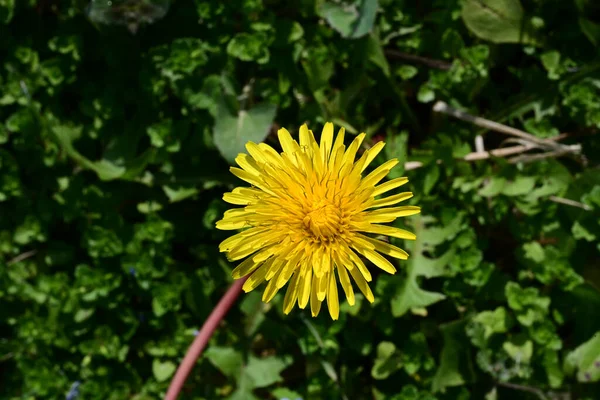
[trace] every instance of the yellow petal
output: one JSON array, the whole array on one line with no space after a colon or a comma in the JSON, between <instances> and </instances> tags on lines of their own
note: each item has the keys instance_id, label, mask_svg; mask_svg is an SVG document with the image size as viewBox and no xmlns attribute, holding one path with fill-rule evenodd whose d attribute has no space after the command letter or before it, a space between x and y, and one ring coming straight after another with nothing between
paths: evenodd
<instances>
[{"instance_id":1,"label":"yellow petal","mask_svg":"<svg viewBox=\"0 0 600 400\"><path fill-rule=\"evenodd\" d=\"M373 223L382 223L391 222L398 218L417 214L421 211L420 207L414 206L400 206L402 207L387 208L368 212L364 217L364 220Z\"/></svg>"},{"instance_id":2,"label":"yellow petal","mask_svg":"<svg viewBox=\"0 0 600 400\"><path fill-rule=\"evenodd\" d=\"M308 129L307 125L303 124L300 128L300 146L305 149L311 149L313 145L317 145L317 144L312 133Z\"/></svg>"},{"instance_id":3,"label":"yellow petal","mask_svg":"<svg viewBox=\"0 0 600 400\"><path fill-rule=\"evenodd\" d=\"M367 300L372 303L374 302L374 297L372 292L364 278L360 272L355 268L356 269L350 270L350 273L354 279L357 284L357 285Z\"/></svg>"},{"instance_id":4,"label":"yellow petal","mask_svg":"<svg viewBox=\"0 0 600 400\"><path fill-rule=\"evenodd\" d=\"M266 303L270 302L279 290L279 289L276 285L276 279L272 279L272 280L268 282L267 286L264 292L263 291L262 301ZM281 271L277 271L278 273Z\"/></svg>"},{"instance_id":5,"label":"yellow petal","mask_svg":"<svg viewBox=\"0 0 600 400\"><path fill-rule=\"evenodd\" d=\"M257 263L250 258L248 258L239 264L232 272L232 276L234 279L238 279L242 277L247 275L252 272L261 265L261 263Z\"/></svg>"},{"instance_id":6,"label":"yellow petal","mask_svg":"<svg viewBox=\"0 0 600 400\"><path fill-rule=\"evenodd\" d=\"M280 275L277 281L277 286L280 288L284 286L288 281L293 273L298 267L298 263L303 255L303 252L298 251L296 255L288 261L286 265L284 266Z\"/></svg>"},{"instance_id":7,"label":"yellow petal","mask_svg":"<svg viewBox=\"0 0 600 400\"><path fill-rule=\"evenodd\" d=\"M310 297L310 293L312 284L312 266L310 262L305 262L302 267L301 282L298 297L298 303L300 308L304 309L308 303Z\"/></svg>"},{"instance_id":8,"label":"yellow petal","mask_svg":"<svg viewBox=\"0 0 600 400\"><path fill-rule=\"evenodd\" d=\"M384 148L385 144L384 142L378 142L365 152L361 158L361 159L364 158L364 161L360 170L360 172L363 172L367 167L375 158L383 148ZM358 164L362 160L359 160Z\"/></svg>"},{"instance_id":9,"label":"yellow petal","mask_svg":"<svg viewBox=\"0 0 600 400\"><path fill-rule=\"evenodd\" d=\"M242 220L243 221L238 220L234 221L222 220L216 222L216 228L222 230L235 230L252 227L251 226L248 221Z\"/></svg>"},{"instance_id":10,"label":"yellow petal","mask_svg":"<svg viewBox=\"0 0 600 400\"><path fill-rule=\"evenodd\" d=\"M382 194L390 190L392 190L401 186L409 182L408 178L404 177L399 177L401 178L396 178L388 181L376 187L374 193L373 191L373 196L377 196Z\"/></svg>"},{"instance_id":11,"label":"yellow petal","mask_svg":"<svg viewBox=\"0 0 600 400\"><path fill-rule=\"evenodd\" d=\"M327 292L328 285L329 271L326 271L324 274L316 279L318 284L317 289L317 297L319 301L323 301L325 299Z\"/></svg>"},{"instance_id":12,"label":"yellow petal","mask_svg":"<svg viewBox=\"0 0 600 400\"><path fill-rule=\"evenodd\" d=\"M230 192L228 192L223 194L223 200L231 204L238 205L247 205L251 203L253 199L252 199L247 196Z\"/></svg>"},{"instance_id":13,"label":"yellow petal","mask_svg":"<svg viewBox=\"0 0 600 400\"><path fill-rule=\"evenodd\" d=\"M333 320L337 320L339 317L339 303L337 287L337 283L333 269L330 274L328 289L327 294L327 303L330 315Z\"/></svg>"},{"instance_id":14,"label":"yellow petal","mask_svg":"<svg viewBox=\"0 0 600 400\"><path fill-rule=\"evenodd\" d=\"M372 277L369 271L363 262L353 251L349 249L348 254L350 258L354 263L357 266L358 270L365 280L370 282L372 279ZM355 269L349 269L351 271Z\"/></svg>"},{"instance_id":15,"label":"yellow petal","mask_svg":"<svg viewBox=\"0 0 600 400\"><path fill-rule=\"evenodd\" d=\"M409 256L407 252L399 248L398 247L382 241L364 236L364 239L371 243L375 248L375 250L379 252L398 259L406 260Z\"/></svg>"},{"instance_id":16,"label":"yellow petal","mask_svg":"<svg viewBox=\"0 0 600 400\"><path fill-rule=\"evenodd\" d=\"M387 259L376 252L368 249L360 248L356 250L368 259L377 266L383 270L391 274L396 274L396 269Z\"/></svg>"},{"instance_id":17,"label":"yellow petal","mask_svg":"<svg viewBox=\"0 0 600 400\"><path fill-rule=\"evenodd\" d=\"M327 162L331 153L331 149L333 141L333 125L330 121L324 125L324 127L321 136L320 145L320 149L321 157L324 162Z\"/></svg>"},{"instance_id":18,"label":"yellow petal","mask_svg":"<svg viewBox=\"0 0 600 400\"><path fill-rule=\"evenodd\" d=\"M263 282L269 265L264 264L259 268L251 275L249 277L244 284L242 288L246 293L256 288L259 284Z\"/></svg>"},{"instance_id":19,"label":"yellow petal","mask_svg":"<svg viewBox=\"0 0 600 400\"><path fill-rule=\"evenodd\" d=\"M312 282L311 293L310 297L311 313L313 317L316 317L319 313L321 307L322 301L318 299L317 292L318 288L318 279L313 279Z\"/></svg>"},{"instance_id":20,"label":"yellow petal","mask_svg":"<svg viewBox=\"0 0 600 400\"><path fill-rule=\"evenodd\" d=\"M266 158L263 150L256 143L252 142L248 142L245 146L250 156L254 159L255 165L262 164L260 165L267 163L267 159ZM240 165L243 169L243 166L238 163L238 165Z\"/></svg>"},{"instance_id":21,"label":"yellow petal","mask_svg":"<svg viewBox=\"0 0 600 400\"><path fill-rule=\"evenodd\" d=\"M284 257L279 255L275 256L273 261L265 277L265 280L270 281L275 277L278 276L281 271L282 268L286 261Z\"/></svg>"},{"instance_id":22,"label":"yellow petal","mask_svg":"<svg viewBox=\"0 0 600 400\"><path fill-rule=\"evenodd\" d=\"M234 167L230 167L230 172L239 178L253 185L260 188L271 195L275 195L260 179L260 178L242 169Z\"/></svg>"},{"instance_id":23,"label":"yellow petal","mask_svg":"<svg viewBox=\"0 0 600 400\"><path fill-rule=\"evenodd\" d=\"M413 233L399 228L389 226L372 224L364 224L366 225L361 225L359 229L364 232L378 234L397 238L402 239L411 240L415 240L417 236Z\"/></svg>"},{"instance_id":24,"label":"yellow petal","mask_svg":"<svg viewBox=\"0 0 600 400\"><path fill-rule=\"evenodd\" d=\"M376 200L372 203L370 205L368 208L384 207L393 205L414 197L412 192L404 192L395 195Z\"/></svg>"},{"instance_id":25,"label":"yellow petal","mask_svg":"<svg viewBox=\"0 0 600 400\"><path fill-rule=\"evenodd\" d=\"M340 282L344 291L349 305L352 306L355 304L355 298L354 293L348 273L346 267L342 266L338 266L337 269L340 278Z\"/></svg>"},{"instance_id":26,"label":"yellow petal","mask_svg":"<svg viewBox=\"0 0 600 400\"><path fill-rule=\"evenodd\" d=\"M399 161L396 159L392 159L387 161L377 168L370 173L361 181L360 188L365 188L371 186L373 186L386 176L388 175L389 171L397 165Z\"/></svg>"},{"instance_id":27,"label":"yellow petal","mask_svg":"<svg viewBox=\"0 0 600 400\"><path fill-rule=\"evenodd\" d=\"M363 140L366 135L362 133L356 137L350 145L344 154L342 161L342 167L340 171L340 177L346 176L352 169L356 154Z\"/></svg>"},{"instance_id":28,"label":"yellow petal","mask_svg":"<svg viewBox=\"0 0 600 400\"><path fill-rule=\"evenodd\" d=\"M341 127L337 134L336 139L333 145L332 152L332 154L336 152L339 149L344 148L345 127Z\"/></svg>"},{"instance_id":29,"label":"yellow petal","mask_svg":"<svg viewBox=\"0 0 600 400\"><path fill-rule=\"evenodd\" d=\"M244 170L252 174L257 176L261 174L262 172L260 167L255 160L256 158L255 156L253 160L253 158L247 154L242 153L237 156L235 160L238 165Z\"/></svg>"},{"instance_id":30,"label":"yellow petal","mask_svg":"<svg viewBox=\"0 0 600 400\"><path fill-rule=\"evenodd\" d=\"M298 295L299 273L296 271L293 276L286 292L284 300L284 313L287 314L292 310L296 302Z\"/></svg>"},{"instance_id":31,"label":"yellow petal","mask_svg":"<svg viewBox=\"0 0 600 400\"><path fill-rule=\"evenodd\" d=\"M293 140L289 132L284 128L278 129L278 137L284 152L290 154L288 155L292 155L296 152L299 151L299 147L297 143Z\"/></svg>"},{"instance_id":32,"label":"yellow petal","mask_svg":"<svg viewBox=\"0 0 600 400\"><path fill-rule=\"evenodd\" d=\"M219 250L220 252L224 252L228 251L239 244L242 240L244 240L243 232L234 235L224 240L224 241L219 244ZM256 228L251 228L254 229L258 229Z\"/></svg>"}]
</instances>

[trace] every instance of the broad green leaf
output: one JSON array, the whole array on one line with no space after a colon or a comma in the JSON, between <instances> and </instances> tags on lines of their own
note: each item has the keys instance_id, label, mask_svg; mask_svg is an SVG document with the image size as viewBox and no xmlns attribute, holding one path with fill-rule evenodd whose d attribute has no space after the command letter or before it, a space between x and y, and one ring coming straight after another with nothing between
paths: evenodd
<instances>
[{"instance_id":1,"label":"broad green leaf","mask_svg":"<svg viewBox=\"0 0 600 400\"><path fill-rule=\"evenodd\" d=\"M437 164L433 164L429 169L425 177L423 184L423 194L429 194L438 181L440 177L441 171L440 173L440 168Z\"/></svg>"},{"instance_id":2,"label":"broad green leaf","mask_svg":"<svg viewBox=\"0 0 600 400\"><path fill-rule=\"evenodd\" d=\"M444 342L440 357L439 366L433 379L432 384L432 389L433 393L443 391L448 387L460 386L470 381L474 378L474 374L473 367L471 363L471 356L467 339L464 333L465 330L466 320L459 320L440 326Z\"/></svg>"},{"instance_id":3,"label":"broad green leaf","mask_svg":"<svg viewBox=\"0 0 600 400\"><path fill-rule=\"evenodd\" d=\"M579 382L595 382L600 380L600 331L598 331L587 341L576 348L567 355L564 362L564 372L570 375L575 373L576 377Z\"/></svg>"},{"instance_id":4,"label":"broad green leaf","mask_svg":"<svg viewBox=\"0 0 600 400\"><path fill-rule=\"evenodd\" d=\"M503 190L507 183L505 178L496 176L492 176L489 181L478 193L479 195L487 197L493 197L498 195Z\"/></svg>"},{"instance_id":5,"label":"broad green leaf","mask_svg":"<svg viewBox=\"0 0 600 400\"><path fill-rule=\"evenodd\" d=\"M564 380L564 374L560 364L558 352L550 349L546 349L544 353L544 369L545 369L550 387L555 388L560 388Z\"/></svg>"},{"instance_id":6,"label":"broad green leaf","mask_svg":"<svg viewBox=\"0 0 600 400\"><path fill-rule=\"evenodd\" d=\"M523 244L523 248L524 254L526 258L535 262L540 263L544 261L546 256L544 249L539 242L531 242Z\"/></svg>"},{"instance_id":7,"label":"broad green leaf","mask_svg":"<svg viewBox=\"0 0 600 400\"><path fill-rule=\"evenodd\" d=\"M398 370L402 367L403 363L399 353L397 351L395 345L391 342L383 341L378 344L377 349L377 354L371 372L372 377L377 380L382 380L388 378L390 374L391 374Z\"/></svg>"},{"instance_id":8,"label":"broad green leaf","mask_svg":"<svg viewBox=\"0 0 600 400\"><path fill-rule=\"evenodd\" d=\"M572 227L572 233L574 238L577 239L583 239L589 242L591 242L595 240L596 239L596 235L578 221L575 221L575 222Z\"/></svg>"},{"instance_id":9,"label":"broad green leaf","mask_svg":"<svg viewBox=\"0 0 600 400\"><path fill-rule=\"evenodd\" d=\"M466 0L463 2L462 17L468 29L482 39L495 43L514 43L537 44L538 42L531 34L528 30L524 29L528 25L524 19L524 11L519 0Z\"/></svg>"},{"instance_id":10,"label":"broad green leaf","mask_svg":"<svg viewBox=\"0 0 600 400\"><path fill-rule=\"evenodd\" d=\"M152 370L153 374L157 381L163 382L169 379L174 373L177 367L174 362L168 361L161 362L159 359L154 359L152 365Z\"/></svg>"},{"instance_id":11,"label":"broad green leaf","mask_svg":"<svg viewBox=\"0 0 600 400\"><path fill-rule=\"evenodd\" d=\"M527 340L522 343L518 343L515 341L508 341L503 343L503 348L510 357L518 363L529 363L533 354L533 343L531 340Z\"/></svg>"},{"instance_id":12,"label":"broad green leaf","mask_svg":"<svg viewBox=\"0 0 600 400\"><path fill-rule=\"evenodd\" d=\"M306 59L302 60L302 65L307 77L311 90L316 91L328 85L328 83L334 73L335 64L330 57L319 58L310 56Z\"/></svg>"},{"instance_id":13,"label":"broad green leaf","mask_svg":"<svg viewBox=\"0 0 600 400\"><path fill-rule=\"evenodd\" d=\"M267 35L263 32L256 32L252 33L239 33L227 44L227 53L232 56L244 61L255 61L260 64L264 64L268 62L270 57L270 53L267 44Z\"/></svg>"},{"instance_id":14,"label":"broad green leaf","mask_svg":"<svg viewBox=\"0 0 600 400\"><path fill-rule=\"evenodd\" d=\"M285 388L281 387L283 388L277 388L275 389L270 393L278 399L282 399L286 398L290 400L294 400L299 399L301 398L301 394L295 391Z\"/></svg>"},{"instance_id":15,"label":"broad green leaf","mask_svg":"<svg viewBox=\"0 0 600 400\"><path fill-rule=\"evenodd\" d=\"M487 340L494 334L499 333L506 333L510 326L510 323L508 315L504 307L499 307L492 311L484 311L476 315L473 319L473 321L482 325L484 329L484 339Z\"/></svg>"},{"instance_id":16,"label":"broad green leaf","mask_svg":"<svg viewBox=\"0 0 600 400\"><path fill-rule=\"evenodd\" d=\"M535 177L517 177L514 181L506 183L501 192L503 194L507 196L516 196L528 194L535 187L536 179Z\"/></svg>"},{"instance_id":17,"label":"broad green leaf","mask_svg":"<svg viewBox=\"0 0 600 400\"><path fill-rule=\"evenodd\" d=\"M237 115L232 115L223 101L219 106L218 113L213 130L213 139L216 146L227 161L233 163L239 153L245 152L245 146L247 142L252 141L258 143L262 142L268 134L275 116L277 108L273 104L263 103L259 104L248 110L240 110Z\"/></svg>"},{"instance_id":18,"label":"broad green leaf","mask_svg":"<svg viewBox=\"0 0 600 400\"><path fill-rule=\"evenodd\" d=\"M579 20L579 25L582 31L587 37L594 46L600 46L600 23L594 22L588 18L580 17Z\"/></svg>"},{"instance_id":19,"label":"broad green leaf","mask_svg":"<svg viewBox=\"0 0 600 400\"><path fill-rule=\"evenodd\" d=\"M163 189L168 198L170 203L178 202L193 196L198 193L198 189L190 187L183 187L175 189L168 186L163 186Z\"/></svg>"},{"instance_id":20,"label":"broad green leaf","mask_svg":"<svg viewBox=\"0 0 600 400\"><path fill-rule=\"evenodd\" d=\"M439 257L434 259L425 257L424 255L416 255L414 259L415 268L415 272L418 276L422 276L428 278L432 278L442 276L446 274L446 268L452 259L455 255L455 249L451 249Z\"/></svg>"},{"instance_id":21,"label":"broad green leaf","mask_svg":"<svg viewBox=\"0 0 600 400\"><path fill-rule=\"evenodd\" d=\"M225 375L231 377L237 377L240 373L242 369L243 363L242 355L234 349L229 347L224 347L210 346L204 353L205 357L217 368Z\"/></svg>"},{"instance_id":22,"label":"broad green leaf","mask_svg":"<svg viewBox=\"0 0 600 400\"><path fill-rule=\"evenodd\" d=\"M390 77L390 67L384 53L380 38L373 33L368 36L367 51L368 57L370 61L381 69L385 76Z\"/></svg>"},{"instance_id":23,"label":"broad green leaf","mask_svg":"<svg viewBox=\"0 0 600 400\"><path fill-rule=\"evenodd\" d=\"M14 14L15 0L0 0L0 22L4 24L8 24L11 20Z\"/></svg>"},{"instance_id":24,"label":"broad green leaf","mask_svg":"<svg viewBox=\"0 0 600 400\"><path fill-rule=\"evenodd\" d=\"M93 162L89 165L98 175L101 180L113 180L118 178L122 176L126 172L126 168L122 166L119 166L108 160L104 159L97 162Z\"/></svg>"},{"instance_id":25,"label":"broad green leaf","mask_svg":"<svg viewBox=\"0 0 600 400\"><path fill-rule=\"evenodd\" d=\"M318 10L319 15L327 20L328 23L344 37L353 39L361 37L367 34L372 30L378 6L378 0L360 0L358 5L338 3L329 1L322 3Z\"/></svg>"},{"instance_id":26,"label":"broad green leaf","mask_svg":"<svg viewBox=\"0 0 600 400\"><path fill-rule=\"evenodd\" d=\"M391 309L393 317L399 317L403 315L408 311L412 309L426 308L426 307L442 300L446 298L446 296L440 293L427 291L420 288L416 280L415 276L410 276L405 279L399 287L397 295L391 299Z\"/></svg>"},{"instance_id":27,"label":"broad green leaf","mask_svg":"<svg viewBox=\"0 0 600 400\"><path fill-rule=\"evenodd\" d=\"M281 372L289 365L291 360L287 359L282 359L278 357L272 356L264 358L257 358L250 355L248 363L243 371L251 380L253 387L258 388L266 387L278 382L282 381Z\"/></svg>"}]
</instances>

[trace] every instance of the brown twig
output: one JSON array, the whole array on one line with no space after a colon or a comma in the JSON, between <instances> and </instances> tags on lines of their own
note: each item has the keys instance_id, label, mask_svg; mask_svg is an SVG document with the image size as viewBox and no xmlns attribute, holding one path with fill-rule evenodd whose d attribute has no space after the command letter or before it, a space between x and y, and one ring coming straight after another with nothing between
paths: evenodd
<instances>
[{"instance_id":1,"label":"brown twig","mask_svg":"<svg viewBox=\"0 0 600 400\"><path fill-rule=\"evenodd\" d=\"M548 400L548 398L544 392L540 389L522 385L506 382L497 382L498 385L501 386L513 389L531 393L536 395L542 400Z\"/></svg>"},{"instance_id":2,"label":"brown twig","mask_svg":"<svg viewBox=\"0 0 600 400\"><path fill-rule=\"evenodd\" d=\"M488 159L492 157L496 157L501 158L522 153L537 147L536 145L530 144L521 145L479 152L481 151L472 152L463 157L458 159L458 160L470 162ZM404 164L405 170L413 170L422 167L424 164L418 161L409 161ZM442 160L437 160L438 165L442 163Z\"/></svg>"},{"instance_id":3,"label":"brown twig","mask_svg":"<svg viewBox=\"0 0 600 400\"><path fill-rule=\"evenodd\" d=\"M387 49L383 51L385 55L391 58L395 58L414 63L425 65L429 67L438 69L443 70L448 70L452 67L452 63L446 61L433 59L425 57L407 53L392 49Z\"/></svg>"},{"instance_id":4,"label":"brown twig","mask_svg":"<svg viewBox=\"0 0 600 400\"><path fill-rule=\"evenodd\" d=\"M580 208L587 211L591 211L593 209L589 205L569 199L564 198L556 196L550 196L548 199L553 202L570 206Z\"/></svg>"},{"instance_id":5,"label":"brown twig","mask_svg":"<svg viewBox=\"0 0 600 400\"><path fill-rule=\"evenodd\" d=\"M25 260L35 255L39 251L35 250L30 250L19 255L8 261L7 264L8 266Z\"/></svg>"},{"instance_id":6,"label":"brown twig","mask_svg":"<svg viewBox=\"0 0 600 400\"><path fill-rule=\"evenodd\" d=\"M508 135L520 138L533 143L537 144L541 147L554 150L563 149L567 146L562 145L551 139L545 139L539 138L521 130L493 121L481 117L475 116L463 111L457 109L450 106L446 103L442 101L439 101L434 104L433 111L443 113L473 124L483 128L491 130Z\"/></svg>"}]
</instances>

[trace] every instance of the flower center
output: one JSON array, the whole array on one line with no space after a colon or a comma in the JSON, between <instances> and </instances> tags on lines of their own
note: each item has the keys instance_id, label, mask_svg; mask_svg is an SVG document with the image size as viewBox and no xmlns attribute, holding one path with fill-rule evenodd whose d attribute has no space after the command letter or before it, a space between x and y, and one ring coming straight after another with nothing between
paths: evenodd
<instances>
[{"instance_id":1,"label":"flower center","mask_svg":"<svg viewBox=\"0 0 600 400\"><path fill-rule=\"evenodd\" d=\"M331 238L339 233L341 226L341 220L338 208L323 199L322 201L314 204L306 215L303 220L303 224L307 232L311 233L315 238Z\"/></svg>"}]
</instances>

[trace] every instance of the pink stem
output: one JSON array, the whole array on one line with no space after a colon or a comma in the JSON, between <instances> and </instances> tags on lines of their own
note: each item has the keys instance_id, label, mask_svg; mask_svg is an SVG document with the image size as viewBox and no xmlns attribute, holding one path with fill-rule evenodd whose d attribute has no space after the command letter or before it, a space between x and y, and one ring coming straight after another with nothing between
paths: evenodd
<instances>
[{"instance_id":1,"label":"pink stem","mask_svg":"<svg viewBox=\"0 0 600 400\"><path fill-rule=\"evenodd\" d=\"M242 278L235 281L227 291L213 310L199 332L192 344L189 348L174 377L172 380L166 395L165 400L176 400L191 370L204 349L216 328L228 311L241 291L246 278Z\"/></svg>"}]
</instances>

